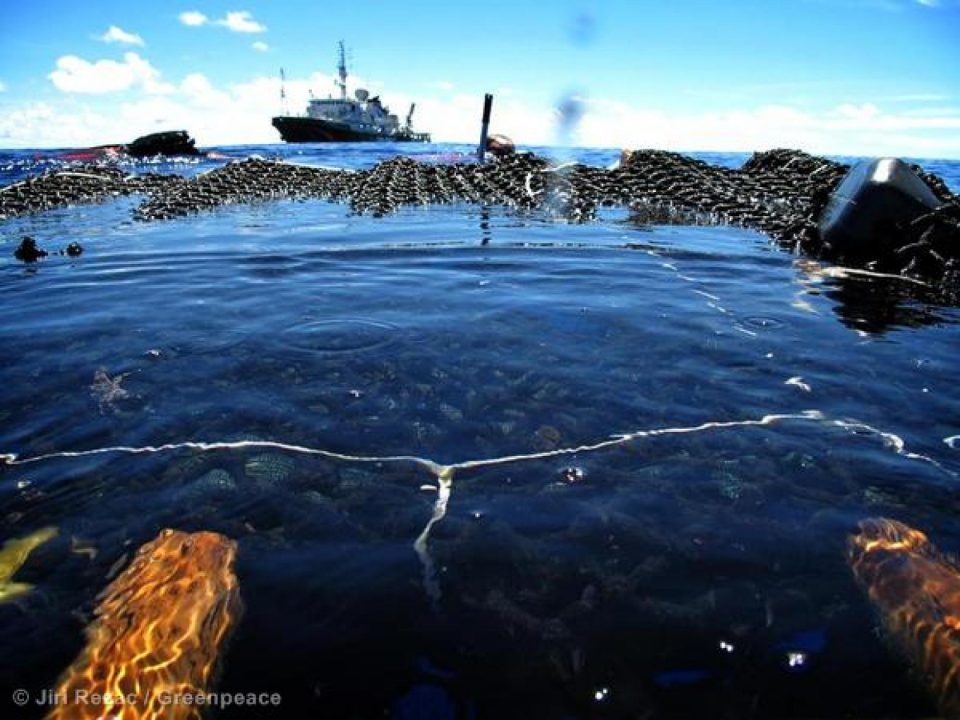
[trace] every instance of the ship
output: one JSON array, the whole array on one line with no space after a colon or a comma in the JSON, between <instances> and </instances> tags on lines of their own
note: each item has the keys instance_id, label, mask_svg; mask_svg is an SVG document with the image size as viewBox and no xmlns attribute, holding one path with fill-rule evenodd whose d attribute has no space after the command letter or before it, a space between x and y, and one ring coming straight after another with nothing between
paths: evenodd
<instances>
[{"instance_id":1,"label":"ship","mask_svg":"<svg viewBox=\"0 0 960 720\"><path fill-rule=\"evenodd\" d=\"M339 98L310 99L304 115L281 115L272 118L272 124L279 132L283 141L290 143L329 142L395 141L404 142L430 142L430 133L416 132L412 129L412 119L416 104L412 103L403 125L378 96L371 97L367 89L357 88L354 98L348 98L346 89L347 73L344 45L341 40L339 47L338 79L335 83L339 89ZM281 98L285 101L285 92L281 81Z\"/></svg>"}]
</instances>

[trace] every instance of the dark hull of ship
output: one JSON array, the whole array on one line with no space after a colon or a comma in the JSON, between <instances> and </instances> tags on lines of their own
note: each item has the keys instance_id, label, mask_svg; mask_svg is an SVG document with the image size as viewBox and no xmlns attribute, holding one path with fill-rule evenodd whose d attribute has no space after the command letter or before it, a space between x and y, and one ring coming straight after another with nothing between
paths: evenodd
<instances>
[{"instance_id":1,"label":"dark hull of ship","mask_svg":"<svg viewBox=\"0 0 960 720\"><path fill-rule=\"evenodd\" d=\"M284 141L290 143L325 142L355 142L378 141L430 142L429 134L424 133L412 133L402 131L388 135L381 133L358 131L344 125L314 118L304 117L279 116L272 119L272 124L279 132Z\"/></svg>"}]
</instances>

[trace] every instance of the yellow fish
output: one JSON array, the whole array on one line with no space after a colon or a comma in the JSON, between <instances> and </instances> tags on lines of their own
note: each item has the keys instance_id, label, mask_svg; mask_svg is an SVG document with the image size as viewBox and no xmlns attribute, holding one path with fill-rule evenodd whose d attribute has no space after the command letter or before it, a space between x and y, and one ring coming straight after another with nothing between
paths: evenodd
<instances>
[{"instance_id":1,"label":"yellow fish","mask_svg":"<svg viewBox=\"0 0 960 720\"><path fill-rule=\"evenodd\" d=\"M56 536L59 531L54 527L45 527L25 537L12 539L6 542L0 550L0 603L7 602L27 593L34 587L26 583L11 582L11 578L23 565L33 550Z\"/></svg>"},{"instance_id":2,"label":"yellow fish","mask_svg":"<svg viewBox=\"0 0 960 720\"><path fill-rule=\"evenodd\" d=\"M904 651L933 695L943 716L960 719L960 569L937 549L922 532L897 521L885 518L872 518L859 523L860 533L849 538L848 559L855 576L879 611L889 635Z\"/></svg>"}]
</instances>

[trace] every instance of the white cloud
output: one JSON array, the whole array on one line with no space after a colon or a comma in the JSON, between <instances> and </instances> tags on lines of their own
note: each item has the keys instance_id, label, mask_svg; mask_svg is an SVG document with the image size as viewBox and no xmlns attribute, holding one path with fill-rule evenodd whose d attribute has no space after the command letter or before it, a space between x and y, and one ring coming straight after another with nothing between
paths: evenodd
<instances>
[{"instance_id":1,"label":"white cloud","mask_svg":"<svg viewBox=\"0 0 960 720\"><path fill-rule=\"evenodd\" d=\"M182 24L193 27L197 27L207 24L209 20L206 15L198 11L186 11L179 14L178 18Z\"/></svg>"},{"instance_id":2,"label":"white cloud","mask_svg":"<svg viewBox=\"0 0 960 720\"><path fill-rule=\"evenodd\" d=\"M712 112L673 114L632 108L622 103L598 100L588 102L588 111L578 129L577 140L581 145L595 146L651 147L686 150L751 151L782 147L793 147L819 154L844 155L892 155L957 157L960 153L960 117L949 115L915 117L905 113L886 113L873 104L844 104L825 112L814 113L787 106L762 106L731 112Z\"/></svg>"},{"instance_id":3,"label":"white cloud","mask_svg":"<svg viewBox=\"0 0 960 720\"><path fill-rule=\"evenodd\" d=\"M265 52L269 51L269 45L266 43L261 41L257 41L252 44L252 48L260 52Z\"/></svg>"},{"instance_id":4,"label":"white cloud","mask_svg":"<svg viewBox=\"0 0 960 720\"><path fill-rule=\"evenodd\" d=\"M917 0L918 4L927 7L939 7L940 3L939 0Z\"/></svg>"},{"instance_id":5,"label":"white cloud","mask_svg":"<svg viewBox=\"0 0 960 720\"><path fill-rule=\"evenodd\" d=\"M160 94L172 92L174 88L169 84L160 81L160 74L149 62L133 52L127 52L122 63L112 60L99 60L93 63L72 55L62 56L57 60L56 67L48 76L55 86L62 92L88 94L104 94L124 91L139 86L148 94Z\"/></svg>"},{"instance_id":6,"label":"white cloud","mask_svg":"<svg viewBox=\"0 0 960 720\"><path fill-rule=\"evenodd\" d=\"M229 95L214 88L208 79L202 73L193 73L184 78L180 85L180 91L194 108L226 108L230 101Z\"/></svg>"},{"instance_id":7,"label":"white cloud","mask_svg":"<svg viewBox=\"0 0 960 720\"><path fill-rule=\"evenodd\" d=\"M253 19L252 14L248 11L229 11L223 19L216 21L217 24L227 28L232 31L242 33L258 33L265 32L267 28Z\"/></svg>"},{"instance_id":8,"label":"white cloud","mask_svg":"<svg viewBox=\"0 0 960 720\"><path fill-rule=\"evenodd\" d=\"M848 103L844 103L837 107L833 112L839 119L851 121L855 124L867 123L880 115L880 110L873 103L865 103L858 105Z\"/></svg>"},{"instance_id":9,"label":"white cloud","mask_svg":"<svg viewBox=\"0 0 960 720\"><path fill-rule=\"evenodd\" d=\"M0 116L0 147L34 147L45 148L86 146L96 144L88 142L92 129L110 122L107 118L86 108L68 107L60 107L56 109L48 103L36 102L12 109L6 109ZM105 139L104 142L121 142L115 139Z\"/></svg>"},{"instance_id":10,"label":"white cloud","mask_svg":"<svg viewBox=\"0 0 960 720\"><path fill-rule=\"evenodd\" d=\"M224 17L218 20L212 20L199 11L194 10L180 13L178 17L182 24L193 27L197 27L209 24L217 25L239 33L261 33L267 30L266 26L256 21L253 17L251 12L245 10L241 11L228 11Z\"/></svg>"},{"instance_id":11,"label":"white cloud","mask_svg":"<svg viewBox=\"0 0 960 720\"><path fill-rule=\"evenodd\" d=\"M259 76L238 84L221 85L202 73L190 73L171 84L162 82L159 72L135 53L127 53L122 63L106 60L91 63L69 55L59 60L51 79L60 89L73 94L44 105L14 105L5 94L0 115L0 147L84 146L123 141L157 130L186 129L201 146L280 142L270 118L281 111L279 77ZM744 104L734 111L669 111L613 98L583 98L583 117L566 139L572 144L593 147L656 148L683 151L751 151L790 146L819 154L960 158L960 112L956 106L892 102L879 97L870 102L845 103L817 111L795 104ZM432 132L435 142L477 142L483 95L423 89L414 94L403 92L403 88L390 88L381 94L392 110L403 118L413 100L418 103L414 122L417 129ZM512 94L496 92L490 131L507 134L520 145L552 145L560 141L557 113L551 103L518 90ZM318 98L336 92L332 75L317 73L285 81L289 112L301 113L312 90ZM375 90L380 84L369 78L350 76L350 94L358 85Z\"/></svg>"},{"instance_id":12,"label":"white cloud","mask_svg":"<svg viewBox=\"0 0 960 720\"><path fill-rule=\"evenodd\" d=\"M122 44L144 46L144 40L137 34L127 32L115 25L111 25L109 29L98 38L105 43L118 43Z\"/></svg>"},{"instance_id":13,"label":"white cloud","mask_svg":"<svg viewBox=\"0 0 960 720\"><path fill-rule=\"evenodd\" d=\"M7 90L7 86L1 80L0 82L0 92L4 92Z\"/></svg>"}]
</instances>

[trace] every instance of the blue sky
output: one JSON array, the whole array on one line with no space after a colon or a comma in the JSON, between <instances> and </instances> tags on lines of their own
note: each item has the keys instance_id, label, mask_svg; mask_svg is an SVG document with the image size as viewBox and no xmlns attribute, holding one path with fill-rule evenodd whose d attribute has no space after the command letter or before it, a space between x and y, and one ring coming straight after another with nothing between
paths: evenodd
<instances>
[{"instance_id":1,"label":"blue sky","mask_svg":"<svg viewBox=\"0 0 960 720\"><path fill-rule=\"evenodd\" d=\"M0 4L0 147L63 147L127 141L140 134L165 129L188 129L202 145L279 141L269 118L280 111L279 67L285 67L290 111L301 111L310 91L322 96L333 90L337 40L344 39L350 54L351 85L369 87L401 115L416 100L415 124L439 140L475 141L483 92L495 93L493 128L525 144L571 143L602 147L653 147L677 150L753 150L786 145L820 153L960 158L960 0L713 0L561 2L487 0L482 3L433 2L207 1L40 0ZM557 107L578 106L580 122L564 127Z\"/></svg>"}]
</instances>

